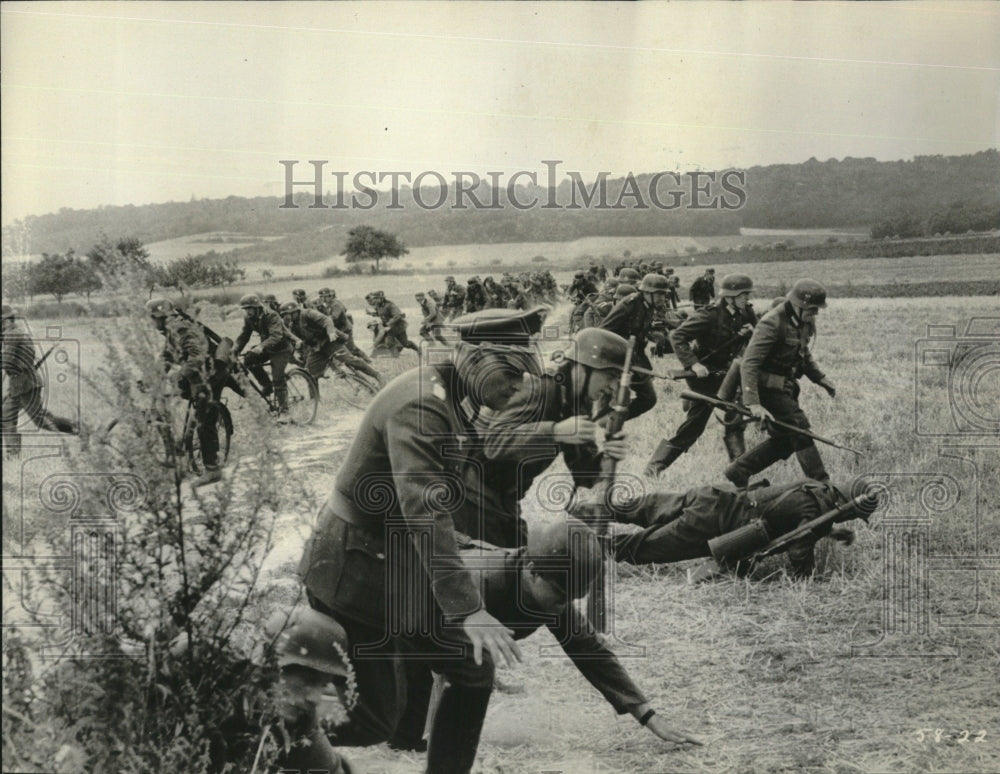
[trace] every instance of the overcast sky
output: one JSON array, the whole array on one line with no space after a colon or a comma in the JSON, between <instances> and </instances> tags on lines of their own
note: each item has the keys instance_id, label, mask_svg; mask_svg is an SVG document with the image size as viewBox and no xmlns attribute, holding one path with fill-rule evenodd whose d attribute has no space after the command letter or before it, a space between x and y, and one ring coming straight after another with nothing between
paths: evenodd
<instances>
[{"instance_id":1,"label":"overcast sky","mask_svg":"<svg viewBox=\"0 0 1000 774\"><path fill-rule=\"evenodd\" d=\"M893 160L921 154L962 154L1000 145L1000 5L955 3L668 3L609 4L407 3L3 3L1 30L3 221L60 209L209 197L275 195L283 193L282 159L324 159L328 170L509 172L539 169L543 159L556 159L590 180L599 170L618 175L664 170L709 169L854 156Z\"/></svg>"}]
</instances>

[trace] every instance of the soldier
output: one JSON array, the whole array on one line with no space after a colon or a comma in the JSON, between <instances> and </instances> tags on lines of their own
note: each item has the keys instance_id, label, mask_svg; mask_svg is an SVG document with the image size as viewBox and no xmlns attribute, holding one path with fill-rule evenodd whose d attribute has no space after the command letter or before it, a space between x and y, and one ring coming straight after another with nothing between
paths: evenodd
<instances>
[{"instance_id":1,"label":"soldier","mask_svg":"<svg viewBox=\"0 0 1000 774\"><path fill-rule=\"evenodd\" d=\"M85 430L81 424L55 415L44 408L42 396L43 382L37 370L40 363L36 363L34 343L26 327L19 321L19 317L11 306L5 304L2 308L2 371L8 378L6 395L2 399L2 426L7 455L12 458L20 453L21 437L17 430L19 411L25 411L32 422L40 429L61 433L81 435L81 442L86 443Z\"/></svg>"},{"instance_id":2,"label":"soldier","mask_svg":"<svg viewBox=\"0 0 1000 774\"><path fill-rule=\"evenodd\" d=\"M386 299L383 291L375 291L372 295L375 310L380 321L380 325L374 341L374 348L383 345L392 348L405 348L413 350L419 355L419 349L416 344L409 340L406 332L407 324L404 315L396 304Z\"/></svg>"},{"instance_id":3,"label":"soldier","mask_svg":"<svg viewBox=\"0 0 1000 774\"><path fill-rule=\"evenodd\" d=\"M616 334L597 328L588 328L575 334L572 346L563 352L558 365L547 370L541 378L533 379L491 423L483 433L485 458L491 486L505 504L495 510L501 517L489 522L490 512L485 512L485 533L463 528L465 533L500 546L522 546L527 526L519 514L519 504L536 477L546 470L560 453L571 473L575 487L593 487L600 479L603 455L622 461L629 452L623 432L605 440L602 449L598 449L596 438L601 422L613 404L626 356L627 342Z\"/></svg>"},{"instance_id":4,"label":"soldier","mask_svg":"<svg viewBox=\"0 0 1000 774\"><path fill-rule=\"evenodd\" d=\"M730 568L772 540L790 532L803 523L847 503L855 496L866 492L871 498L868 504L855 507L846 518L865 517L874 510L877 500L861 481L855 486L835 486L808 478L790 484L749 491L736 491L716 486L703 486L679 493L653 493L616 507L615 521L639 525L643 530L615 535L613 554L617 560L634 564L668 563L716 555L717 564L697 573L701 580L720 570ZM794 577L808 577L814 570L814 546L820 537L830 536L849 544L854 536L848 529L832 526L794 542L787 548ZM750 529L722 555L715 539L755 523L760 526L758 530Z\"/></svg>"},{"instance_id":5,"label":"soldier","mask_svg":"<svg viewBox=\"0 0 1000 774\"><path fill-rule=\"evenodd\" d=\"M504 292L500 285L496 283L492 276L487 276L483 282L483 286L486 292L488 300L488 307L493 308L504 308L506 300Z\"/></svg>"},{"instance_id":6,"label":"soldier","mask_svg":"<svg viewBox=\"0 0 1000 774\"><path fill-rule=\"evenodd\" d=\"M588 277L585 271L579 270L575 272L574 278L567 292L568 297L575 305L570 321L570 332L574 333L582 327L583 316L590 298L595 297L598 292L596 285Z\"/></svg>"},{"instance_id":7,"label":"soldier","mask_svg":"<svg viewBox=\"0 0 1000 774\"><path fill-rule=\"evenodd\" d=\"M788 293L784 303L771 309L758 323L744 353L741 364L741 377L744 403L754 415L763 419L772 418L805 429L810 429L810 423L798 403L799 388L798 380L803 374L824 389L833 399L836 388L817 366L809 350L809 341L815 333L815 319L820 309L826 307L826 289L813 279L798 280ZM830 480L818 451L812 438L766 424L770 438L744 454L726 468L724 476L739 487L746 487L751 476L764 470L772 464L795 453L804 474L810 478L821 481Z\"/></svg>"},{"instance_id":8,"label":"soldier","mask_svg":"<svg viewBox=\"0 0 1000 774\"><path fill-rule=\"evenodd\" d=\"M621 283L629 284L635 286L639 284L641 280L641 276L638 271L628 266L624 266L619 272L617 276Z\"/></svg>"},{"instance_id":9,"label":"soldier","mask_svg":"<svg viewBox=\"0 0 1000 774\"><path fill-rule=\"evenodd\" d=\"M264 308L261 299L255 294L246 294L240 300L240 306L244 311L245 318L243 328L235 341L234 355L239 356L255 332L260 338L260 344L250 349L244 357L245 364L261 385L265 396L274 393L280 415L286 415L288 410L288 400L285 376L285 370L293 356L293 340L277 312ZM265 372L263 365L270 362L271 377Z\"/></svg>"},{"instance_id":10,"label":"soldier","mask_svg":"<svg viewBox=\"0 0 1000 774\"><path fill-rule=\"evenodd\" d=\"M665 304L667 279L659 275L648 274L643 279L637 292L620 300L612 309L599 327L613 332L626 339L633 335L637 337L632 362L649 373L637 375L633 380L632 385L634 397L629 406L629 418L633 419L654 407L657 399L652 383L652 368L646 350L647 337L652 323L655 307Z\"/></svg>"},{"instance_id":11,"label":"soldier","mask_svg":"<svg viewBox=\"0 0 1000 774\"><path fill-rule=\"evenodd\" d=\"M420 336L427 341L436 341L444 345L448 344L441 334L441 326L445 324L444 318L434 300L423 293L419 292L415 294L415 298L421 309L423 317L419 330Z\"/></svg>"},{"instance_id":12,"label":"soldier","mask_svg":"<svg viewBox=\"0 0 1000 774\"><path fill-rule=\"evenodd\" d=\"M303 289L294 289L292 292L294 302L298 303L302 308L310 308L313 304L307 300L307 292Z\"/></svg>"},{"instance_id":13,"label":"soldier","mask_svg":"<svg viewBox=\"0 0 1000 774\"><path fill-rule=\"evenodd\" d=\"M262 301L264 306L276 312L280 309L280 305L275 294L269 293L262 296Z\"/></svg>"},{"instance_id":14,"label":"soldier","mask_svg":"<svg viewBox=\"0 0 1000 774\"><path fill-rule=\"evenodd\" d=\"M282 321L291 333L302 342L305 369L318 381L324 375L332 360L337 360L375 379L379 384L383 384L383 376L365 361L352 355L346 348L346 335L336 328L331 318L316 309L304 309L295 302L288 302L281 307Z\"/></svg>"},{"instance_id":15,"label":"soldier","mask_svg":"<svg viewBox=\"0 0 1000 774\"><path fill-rule=\"evenodd\" d=\"M446 288L442 310L447 320L463 314L465 306L466 291L465 287L456 283L454 277L449 275L445 278Z\"/></svg>"},{"instance_id":16,"label":"soldier","mask_svg":"<svg viewBox=\"0 0 1000 774\"><path fill-rule=\"evenodd\" d=\"M695 313L669 335L674 352L684 368L695 374L685 380L691 391L710 396L716 395L731 364L752 332L757 319L749 300L754 285L750 277L740 274L729 274L722 281L719 302L705 307ZM712 414L711 404L689 400L684 421L673 436L660 442L646 468L646 475L656 476L668 467L694 444L704 431ZM745 452L742 424L735 422L726 426L724 442L731 462Z\"/></svg>"},{"instance_id":17,"label":"soldier","mask_svg":"<svg viewBox=\"0 0 1000 774\"><path fill-rule=\"evenodd\" d=\"M505 281L505 289L507 298L506 305L507 309L526 310L528 306L527 298L522 288L512 277Z\"/></svg>"},{"instance_id":18,"label":"soldier","mask_svg":"<svg viewBox=\"0 0 1000 774\"><path fill-rule=\"evenodd\" d=\"M473 313L481 310L487 308L488 302L487 295L478 275L469 278L466 290L464 309L465 313Z\"/></svg>"},{"instance_id":19,"label":"soldier","mask_svg":"<svg viewBox=\"0 0 1000 774\"><path fill-rule=\"evenodd\" d=\"M678 290L680 283L680 279L674 273L674 269L667 269L666 274L669 284L667 294L667 303L670 309L677 310L680 304L680 300Z\"/></svg>"},{"instance_id":20,"label":"soldier","mask_svg":"<svg viewBox=\"0 0 1000 774\"><path fill-rule=\"evenodd\" d=\"M318 300L313 308L327 316L332 317L332 311L331 300L333 292L331 288L325 287L318 290Z\"/></svg>"},{"instance_id":21,"label":"soldier","mask_svg":"<svg viewBox=\"0 0 1000 774\"><path fill-rule=\"evenodd\" d=\"M402 713L403 669L421 674L429 667L448 678L430 731L427 772L468 772L472 768L492 688L496 660L512 664L521 658L512 633L485 609L478 585L460 559L452 513L462 505L462 447L477 437L474 421L483 409L501 410L522 383L524 371L539 371L538 361L524 346L541 325L540 315L493 311L456 322L460 339L451 362L413 369L400 375L378 394L367 409L299 566L311 606L337 620L346 631L354 658L358 705L350 713L350 724L333 732L333 744L371 744L394 737Z\"/></svg>"},{"instance_id":22,"label":"soldier","mask_svg":"<svg viewBox=\"0 0 1000 774\"><path fill-rule=\"evenodd\" d=\"M201 326L176 314L173 304L166 298L154 298L146 303L145 308L158 331L166 337L165 346L161 356L167 375L176 382L182 397L193 404L201 455L204 471L191 485L198 487L219 481L222 477L218 457L220 445L218 434L218 400L229 376L227 372L218 373L211 356L209 342Z\"/></svg>"},{"instance_id":23,"label":"soldier","mask_svg":"<svg viewBox=\"0 0 1000 774\"><path fill-rule=\"evenodd\" d=\"M689 292L690 301L694 304L695 309L699 309L710 303L715 297L715 270L712 268L706 268L703 276L698 278L693 282Z\"/></svg>"},{"instance_id":24,"label":"soldier","mask_svg":"<svg viewBox=\"0 0 1000 774\"><path fill-rule=\"evenodd\" d=\"M584 313L582 327L598 327L614 305L615 299L614 293L619 285L618 279L608 279L601 290L588 305Z\"/></svg>"}]
</instances>

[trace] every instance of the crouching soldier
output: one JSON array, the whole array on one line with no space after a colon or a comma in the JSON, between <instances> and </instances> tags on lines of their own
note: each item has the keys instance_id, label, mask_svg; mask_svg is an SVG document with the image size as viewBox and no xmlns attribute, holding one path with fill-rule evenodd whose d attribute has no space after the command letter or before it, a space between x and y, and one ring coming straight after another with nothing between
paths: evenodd
<instances>
[{"instance_id":1,"label":"crouching soldier","mask_svg":"<svg viewBox=\"0 0 1000 774\"><path fill-rule=\"evenodd\" d=\"M702 486L680 493L652 493L616 508L613 516L616 521L641 526L641 531L615 535L613 551L616 560L633 564L668 563L712 556L716 563L696 574L706 578L723 569L732 569L773 540L791 532L806 522L840 508L844 511L788 545L792 574L797 577L808 577L814 569L814 546L821 537L830 536L847 543L853 542L853 533L835 523L855 518L866 518L877 505L876 491L858 480L854 485L838 486L809 479L803 479L792 484L752 490L737 490L715 486Z\"/></svg>"},{"instance_id":2,"label":"crouching soldier","mask_svg":"<svg viewBox=\"0 0 1000 774\"><path fill-rule=\"evenodd\" d=\"M290 332L302 342L305 368L316 381L323 376L332 360L338 360L382 383L382 375L364 361L352 355L345 346L347 336L336 328L331 318L315 309L303 309L295 302L288 302L281 306L282 320Z\"/></svg>"}]
</instances>

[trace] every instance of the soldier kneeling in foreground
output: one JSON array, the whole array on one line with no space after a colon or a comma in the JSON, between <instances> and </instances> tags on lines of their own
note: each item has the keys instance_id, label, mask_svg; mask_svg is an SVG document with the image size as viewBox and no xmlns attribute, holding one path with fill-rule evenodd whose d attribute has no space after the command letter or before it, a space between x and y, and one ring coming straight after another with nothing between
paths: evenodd
<instances>
[{"instance_id":1,"label":"soldier kneeling in foreground","mask_svg":"<svg viewBox=\"0 0 1000 774\"><path fill-rule=\"evenodd\" d=\"M878 504L875 490L858 480L853 486L836 486L810 479L803 479L791 484L739 491L717 486L701 486L682 493L651 493L617 508L613 516L617 522L641 525L641 531L614 537L613 554L616 560L633 564L668 563L712 556L713 561L696 569L688 578L693 581L708 579L727 569L746 570L756 557L787 551L794 577L809 577L814 570L814 545L822 537L829 536L848 544L853 543L854 533L836 523L855 518L867 519ZM826 515L831 516L792 540L775 542L810 521Z\"/></svg>"}]
</instances>

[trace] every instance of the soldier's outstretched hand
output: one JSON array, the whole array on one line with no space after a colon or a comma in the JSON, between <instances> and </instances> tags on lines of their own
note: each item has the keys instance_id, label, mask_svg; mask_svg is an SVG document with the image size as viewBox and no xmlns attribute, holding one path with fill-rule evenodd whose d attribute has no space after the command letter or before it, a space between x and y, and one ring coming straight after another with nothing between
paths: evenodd
<instances>
[{"instance_id":1,"label":"soldier's outstretched hand","mask_svg":"<svg viewBox=\"0 0 1000 774\"><path fill-rule=\"evenodd\" d=\"M701 746L705 744L703 740L686 731L671 729L663 718L658 715L654 715L648 722L646 726L650 731L663 740L677 744L689 744Z\"/></svg>"},{"instance_id":2,"label":"soldier's outstretched hand","mask_svg":"<svg viewBox=\"0 0 1000 774\"><path fill-rule=\"evenodd\" d=\"M514 632L485 610L482 609L464 619L462 626L473 645L475 664L482 665L482 652L484 647L488 650L496 664L503 662L512 667L523 659L519 647L513 637Z\"/></svg>"},{"instance_id":3,"label":"soldier's outstretched hand","mask_svg":"<svg viewBox=\"0 0 1000 774\"><path fill-rule=\"evenodd\" d=\"M819 384L829 395L831 398L835 398L836 394L836 389L834 384L828 379L824 378Z\"/></svg>"}]
</instances>

